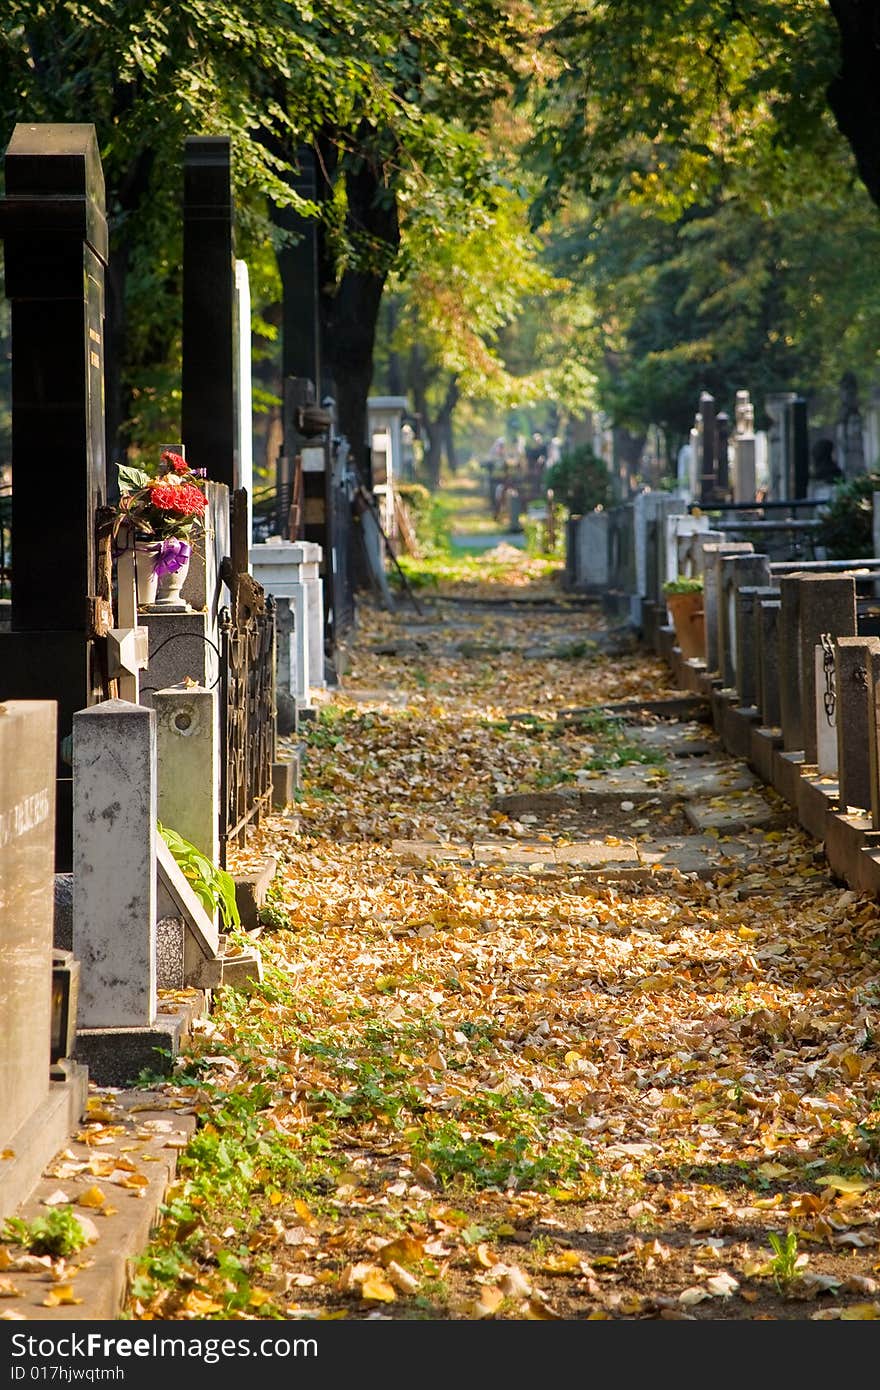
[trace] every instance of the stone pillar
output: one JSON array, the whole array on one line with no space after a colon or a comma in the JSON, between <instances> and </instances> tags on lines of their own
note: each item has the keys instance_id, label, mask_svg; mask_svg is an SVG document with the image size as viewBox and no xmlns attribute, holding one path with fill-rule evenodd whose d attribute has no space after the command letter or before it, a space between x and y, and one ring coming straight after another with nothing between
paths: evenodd
<instances>
[{"instance_id":1,"label":"stone pillar","mask_svg":"<svg viewBox=\"0 0 880 1390\"><path fill-rule=\"evenodd\" d=\"M758 705L763 726L774 729L780 726L779 628L781 604L778 600L760 599L756 606L758 666Z\"/></svg>"},{"instance_id":2,"label":"stone pillar","mask_svg":"<svg viewBox=\"0 0 880 1390\"><path fill-rule=\"evenodd\" d=\"M736 595L736 685L742 706L759 708L759 649L756 637L760 601L778 598L779 589L769 585L753 586L744 585L738 588Z\"/></svg>"},{"instance_id":3,"label":"stone pillar","mask_svg":"<svg viewBox=\"0 0 880 1390\"><path fill-rule=\"evenodd\" d=\"M713 543L704 544L703 553L705 558L704 583L704 617L706 636L706 666L709 673L719 670L720 656L719 629L720 621L719 604L721 559L726 555L754 553L754 546L747 541L721 544Z\"/></svg>"},{"instance_id":4,"label":"stone pillar","mask_svg":"<svg viewBox=\"0 0 880 1390\"><path fill-rule=\"evenodd\" d=\"M815 708L815 681L814 648L821 643L821 634L827 633L836 638L853 638L857 633L856 617L855 581L852 575L803 574L799 576L800 587L799 632L802 727L801 732L805 765L815 765L817 757L816 730L812 714ZM862 753L866 763L867 741L865 736ZM838 731L841 726L838 710Z\"/></svg>"},{"instance_id":5,"label":"stone pillar","mask_svg":"<svg viewBox=\"0 0 880 1390\"><path fill-rule=\"evenodd\" d=\"M782 731L784 752L803 751L803 715L801 669L800 619L801 581L805 576L802 572L780 576L779 661L780 726Z\"/></svg>"},{"instance_id":6,"label":"stone pillar","mask_svg":"<svg viewBox=\"0 0 880 1390\"><path fill-rule=\"evenodd\" d=\"M52 701L13 701L0 705L0 1037L0 1147L8 1150L17 1131L37 1112L49 1094L54 884L54 817L56 745L56 707Z\"/></svg>"},{"instance_id":7,"label":"stone pillar","mask_svg":"<svg viewBox=\"0 0 880 1390\"><path fill-rule=\"evenodd\" d=\"M716 418L714 397L705 391L700 394L699 411L701 445L700 460L700 501L704 506L716 499L717 475L717 460L715 455L716 437Z\"/></svg>"},{"instance_id":8,"label":"stone pillar","mask_svg":"<svg viewBox=\"0 0 880 1390\"><path fill-rule=\"evenodd\" d=\"M872 700L870 694L872 663L880 658L880 638L841 637L835 640L836 716L837 730L839 795L840 809L845 813L851 808L867 812L876 804L876 795L872 785L869 749Z\"/></svg>"},{"instance_id":9,"label":"stone pillar","mask_svg":"<svg viewBox=\"0 0 880 1390\"><path fill-rule=\"evenodd\" d=\"M209 477L236 491L241 485L237 454L236 391L234 360L234 265L230 138L225 136L190 136L185 139L184 162L181 418L182 434L190 467L206 469Z\"/></svg>"},{"instance_id":10,"label":"stone pillar","mask_svg":"<svg viewBox=\"0 0 880 1390\"><path fill-rule=\"evenodd\" d=\"M219 728L219 697L216 689L181 685L154 692L152 703L156 718L158 801L158 820L190 842L214 864L219 864L219 799L220 777Z\"/></svg>"},{"instance_id":11,"label":"stone pillar","mask_svg":"<svg viewBox=\"0 0 880 1390\"><path fill-rule=\"evenodd\" d=\"M101 697L101 679L91 627L97 614L94 532L96 508L106 502L103 336L105 271L108 252L104 178L93 124L17 124L4 156L6 196L0 202L0 228L5 244L5 292L11 303L13 358L11 380L13 496L12 531L15 573L11 609L11 631L0 636L0 699L52 700L57 704L59 741L70 734L74 712ZM71 784L68 766L59 759L57 770L56 868L69 870L71 853Z\"/></svg>"},{"instance_id":12,"label":"stone pillar","mask_svg":"<svg viewBox=\"0 0 880 1390\"><path fill-rule=\"evenodd\" d=\"M311 542L270 542L250 548L250 562L254 578L277 600L289 599L294 609L294 638L296 646L295 666L297 683L297 698L304 703L308 702L310 689L324 687L324 638L323 587L319 576L321 547Z\"/></svg>"},{"instance_id":13,"label":"stone pillar","mask_svg":"<svg viewBox=\"0 0 880 1390\"><path fill-rule=\"evenodd\" d=\"M156 988L156 717L151 709L112 699L73 715L74 824L73 951L81 963L79 1023L84 1028L147 1026L155 1022L157 1009Z\"/></svg>"},{"instance_id":14,"label":"stone pillar","mask_svg":"<svg viewBox=\"0 0 880 1390\"><path fill-rule=\"evenodd\" d=\"M871 793L871 817L873 830L880 830L880 656L872 653L870 659L869 692L870 699L869 708L869 754Z\"/></svg>"},{"instance_id":15,"label":"stone pillar","mask_svg":"<svg viewBox=\"0 0 880 1390\"><path fill-rule=\"evenodd\" d=\"M768 585L770 578L769 558L765 555L752 553L730 555L722 552L719 561L720 584L718 598L718 621L719 667L724 688L738 688L737 671L737 619L736 596L741 585L750 587Z\"/></svg>"},{"instance_id":16,"label":"stone pillar","mask_svg":"<svg viewBox=\"0 0 880 1390\"><path fill-rule=\"evenodd\" d=\"M609 513L603 511L589 513L575 519L573 526L574 535L576 588L589 591L603 590L608 587L609 576L608 563L608 545Z\"/></svg>"},{"instance_id":17,"label":"stone pillar","mask_svg":"<svg viewBox=\"0 0 880 1390\"><path fill-rule=\"evenodd\" d=\"M835 704L830 716L826 704L827 685L826 666L826 654L824 646L818 645L814 650L814 686L815 698L814 713L816 729L816 745L817 749L816 764L820 776L837 777L838 768L837 727L836 710L836 678L833 668L830 674L832 692L835 692Z\"/></svg>"},{"instance_id":18,"label":"stone pillar","mask_svg":"<svg viewBox=\"0 0 880 1390\"><path fill-rule=\"evenodd\" d=\"M808 408L806 399L799 396L794 399L791 406L792 480L793 491L791 495L795 498L807 498L809 488L809 465Z\"/></svg>"},{"instance_id":19,"label":"stone pillar","mask_svg":"<svg viewBox=\"0 0 880 1390\"><path fill-rule=\"evenodd\" d=\"M235 450L238 467L238 486L247 492L247 547L253 543L253 420L251 302L248 268L244 260L234 260L234 364L236 437Z\"/></svg>"}]
</instances>

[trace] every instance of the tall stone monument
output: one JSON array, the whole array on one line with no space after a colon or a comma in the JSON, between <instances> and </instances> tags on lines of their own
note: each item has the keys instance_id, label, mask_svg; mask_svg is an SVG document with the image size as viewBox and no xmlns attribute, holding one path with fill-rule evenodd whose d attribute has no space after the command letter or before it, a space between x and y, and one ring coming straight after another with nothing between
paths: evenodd
<instances>
[{"instance_id":1,"label":"tall stone monument","mask_svg":"<svg viewBox=\"0 0 880 1390\"><path fill-rule=\"evenodd\" d=\"M102 696L102 645L94 640L98 611L94 512L106 499L103 338L105 273L108 251L104 180L93 124L17 124L5 153L5 196L0 203L0 231L5 243L5 290L12 309L12 514L13 560L11 632L0 634L0 699L48 699L57 702L59 742L71 733L73 713ZM70 766L58 755L56 868L67 871L72 850Z\"/></svg>"}]
</instances>

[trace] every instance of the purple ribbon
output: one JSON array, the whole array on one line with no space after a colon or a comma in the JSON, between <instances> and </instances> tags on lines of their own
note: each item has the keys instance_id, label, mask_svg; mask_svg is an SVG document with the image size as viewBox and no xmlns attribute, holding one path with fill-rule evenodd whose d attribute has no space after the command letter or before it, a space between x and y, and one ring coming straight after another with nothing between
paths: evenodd
<instances>
[{"instance_id":1,"label":"purple ribbon","mask_svg":"<svg viewBox=\"0 0 880 1390\"><path fill-rule=\"evenodd\" d=\"M175 573L185 566L191 557L191 546L189 542L176 538L166 538L161 541L160 550L154 561L153 568L154 573L160 577L167 574Z\"/></svg>"}]
</instances>

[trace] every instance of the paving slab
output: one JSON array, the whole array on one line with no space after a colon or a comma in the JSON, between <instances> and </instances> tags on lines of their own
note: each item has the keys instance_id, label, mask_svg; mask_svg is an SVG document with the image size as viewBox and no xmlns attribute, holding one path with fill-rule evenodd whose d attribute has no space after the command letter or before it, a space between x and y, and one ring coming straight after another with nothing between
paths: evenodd
<instances>
[{"instance_id":1,"label":"paving slab","mask_svg":"<svg viewBox=\"0 0 880 1390\"><path fill-rule=\"evenodd\" d=\"M91 1223L95 1240L68 1260L61 1276L31 1259L32 1269L15 1264L27 1252L12 1243L7 1246L12 1262L3 1275L18 1293L4 1296L2 1316L30 1320L74 1321L109 1321L118 1319L127 1290L132 1264L145 1248L160 1205L175 1174L178 1157L195 1130L196 1118L187 1108L175 1108L164 1095L143 1090L122 1093L92 1090L83 1124L65 1148L51 1162L26 1202L15 1213L27 1220L46 1214L51 1205L60 1205L59 1193L73 1206L75 1215ZM69 1301L55 1302L63 1288Z\"/></svg>"},{"instance_id":2,"label":"paving slab","mask_svg":"<svg viewBox=\"0 0 880 1390\"><path fill-rule=\"evenodd\" d=\"M725 795L694 799L687 802L685 809L686 817L698 832L714 831L720 834L732 834L746 828L776 828L791 823L791 814L786 810L779 809L761 795L744 792L733 792Z\"/></svg>"},{"instance_id":3,"label":"paving slab","mask_svg":"<svg viewBox=\"0 0 880 1390\"><path fill-rule=\"evenodd\" d=\"M694 757L714 754L718 756L722 750L721 741L708 733L706 726L695 721L666 721L652 725L630 726L627 730L627 741L661 751L670 758Z\"/></svg>"}]
</instances>

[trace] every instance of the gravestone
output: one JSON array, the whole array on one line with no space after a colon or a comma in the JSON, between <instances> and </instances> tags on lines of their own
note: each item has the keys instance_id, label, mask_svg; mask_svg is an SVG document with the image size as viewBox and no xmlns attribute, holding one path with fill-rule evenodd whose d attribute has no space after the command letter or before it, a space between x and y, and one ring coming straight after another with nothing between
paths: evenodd
<instances>
[{"instance_id":1,"label":"gravestone","mask_svg":"<svg viewBox=\"0 0 880 1390\"><path fill-rule=\"evenodd\" d=\"M574 560L575 582L576 589L589 592L601 591L607 587L609 579L608 550L609 516L607 512L596 511L575 518L573 539L575 552Z\"/></svg>"},{"instance_id":2,"label":"gravestone","mask_svg":"<svg viewBox=\"0 0 880 1390\"><path fill-rule=\"evenodd\" d=\"M738 588L736 595L736 685L742 706L759 708L759 651L756 633L760 601L778 599L779 589L770 585L749 586L744 585Z\"/></svg>"},{"instance_id":3,"label":"gravestone","mask_svg":"<svg viewBox=\"0 0 880 1390\"><path fill-rule=\"evenodd\" d=\"M724 688L738 688L737 651L737 593L740 587L768 586L770 578L769 560L766 555L752 553L727 555L722 552L719 558L718 632L719 654L719 667Z\"/></svg>"},{"instance_id":4,"label":"gravestone","mask_svg":"<svg viewBox=\"0 0 880 1390\"><path fill-rule=\"evenodd\" d=\"M758 669L758 705L763 726L773 729L780 728L779 629L781 604L779 600L760 599L756 606Z\"/></svg>"},{"instance_id":5,"label":"gravestone","mask_svg":"<svg viewBox=\"0 0 880 1390\"><path fill-rule=\"evenodd\" d=\"M825 645L818 645L814 650L814 680L815 702L816 744L817 749L816 764L820 776L836 777L838 769L836 678L833 646L829 665Z\"/></svg>"},{"instance_id":6,"label":"gravestone","mask_svg":"<svg viewBox=\"0 0 880 1390\"><path fill-rule=\"evenodd\" d=\"M85 1107L87 1079L84 1069L65 1063L65 1081L50 1082L50 1042L53 1020L54 811L57 730L55 702L10 700L0 706L0 1038L0 1151L0 1219L13 1213L55 1154L65 1146Z\"/></svg>"},{"instance_id":7,"label":"gravestone","mask_svg":"<svg viewBox=\"0 0 880 1390\"><path fill-rule=\"evenodd\" d=\"M840 637L835 640L835 669L839 799L841 810L845 813L852 809L868 812L876 805L877 795L872 784L869 748L872 707L872 663L880 657L880 637Z\"/></svg>"},{"instance_id":8,"label":"gravestone","mask_svg":"<svg viewBox=\"0 0 880 1390\"><path fill-rule=\"evenodd\" d=\"M769 495L772 500L783 500L792 496L792 430L791 407L797 397L795 392L778 392L765 395L764 406L771 423L768 435L769 471Z\"/></svg>"},{"instance_id":9,"label":"gravestone","mask_svg":"<svg viewBox=\"0 0 880 1390\"><path fill-rule=\"evenodd\" d=\"M803 751L803 715L801 671L800 617L801 579L805 577L803 571L780 576L779 662L780 724L785 752Z\"/></svg>"},{"instance_id":10,"label":"gravestone","mask_svg":"<svg viewBox=\"0 0 880 1390\"><path fill-rule=\"evenodd\" d=\"M253 420L251 302L248 267L244 260L235 260L234 265L234 346L235 414L236 432L235 451L238 467L238 486L247 492L247 512L246 529L248 546L253 542Z\"/></svg>"},{"instance_id":11,"label":"gravestone","mask_svg":"<svg viewBox=\"0 0 880 1390\"><path fill-rule=\"evenodd\" d=\"M754 553L754 546L749 542L719 543L704 544L705 567L703 576L704 616L706 639L706 666L709 673L718 671L720 658L719 625L720 564L724 556L729 555Z\"/></svg>"},{"instance_id":12,"label":"gravestone","mask_svg":"<svg viewBox=\"0 0 880 1390\"><path fill-rule=\"evenodd\" d=\"M698 419L700 436L699 456L700 466L699 491L700 501L704 506L716 499L718 469L716 451L716 418L714 398L709 392L705 391L700 394Z\"/></svg>"},{"instance_id":13,"label":"gravestone","mask_svg":"<svg viewBox=\"0 0 880 1390\"><path fill-rule=\"evenodd\" d=\"M60 742L71 733L73 712L101 697L101 675L94 633L102 610L97 597L95 510L106 501L103 344L104 280L108 252L104 178L93 124L17 124L4 156L6 194L0 203L0 227L5 243L5 287L12 315L12 527L14 562L10 632L0 634L0 698L47 699L57 702L59 753L56 775L56 867L60 872L71 868L71 772L60 756Z\"/></svg>"},{"instance_id":14,"label":"gravestone","mask_svg":"<svg viewBox=\"0 0 880 1390\"><path fill-rule=\"evenodd\" d=\"M735 409L735 431L733 441L734 460L733 465L733 502L748 502L754 500L756 491L756 442L754 428L754 410L748 391L737 391Z\"/></svg>"},{"instance_id":15,"label":"gravestone","mask_svg":"<svg viewBox=\"0 0 880 1390\"><path fill-rule=\"evenodd\" d=\"M803 715L801 734L805 765L815 765L817 757L816 729L812 714L815 708L815 647L821 644L821 637L824 632L835 638L854 638L857 632L856 618L855 581L852 575L802 574L800 578L799 632L800 652L801 708ZM866 733L862 753L867 751ZM840 733L840 711L838 711L838 729Z\"/></svg>"},{"instance_id":16,"label":"gravestone","mask_svg":"<svg viewBox=\"0 0 880 1390\"><path fill-rule=\"evenodd\" d=\"M230 139L224 136L190 136L185 139L184 160L181 415L183 440L191 468L205 468L209 477L226 485L232 492L241 486L237 439L234 337L235 325L233 223Z\"/></svg>"}]
</instances>

